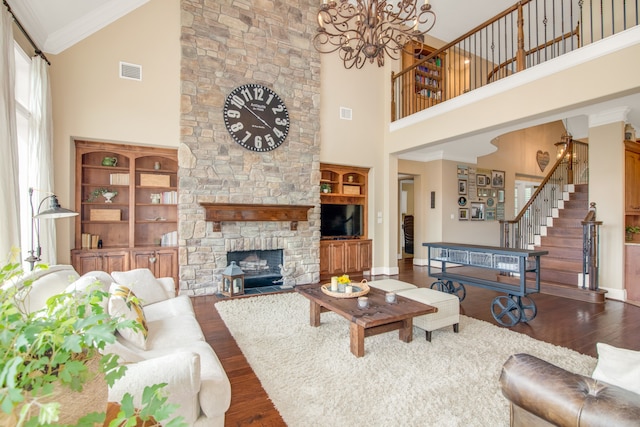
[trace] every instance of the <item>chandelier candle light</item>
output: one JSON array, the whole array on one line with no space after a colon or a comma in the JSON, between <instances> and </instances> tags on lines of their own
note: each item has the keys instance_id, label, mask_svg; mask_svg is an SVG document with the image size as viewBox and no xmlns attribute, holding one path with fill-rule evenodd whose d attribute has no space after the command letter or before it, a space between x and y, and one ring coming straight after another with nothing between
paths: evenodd
<instances>
[{"instance_id":1,"label":"chandelier candle light","mask_svg":"<svg viewBox=\"0 0 640 427\"><path fill-rule=\"evenodd\" d=\"M313 40L314 47L321 53L330 53L338 51L346 69L362 67L368 58L370 64L377 60L378 66L383 66L385 54L394 59L399 59L400 53L408 42L416 41L433 28L436 20L436 16L427 0L422 5L418 5L419 0L400 0L396 2L379 0L354 0L346 0L332 1L322 0L318 16L319 28Z\"/></svg>"}]
</instances>

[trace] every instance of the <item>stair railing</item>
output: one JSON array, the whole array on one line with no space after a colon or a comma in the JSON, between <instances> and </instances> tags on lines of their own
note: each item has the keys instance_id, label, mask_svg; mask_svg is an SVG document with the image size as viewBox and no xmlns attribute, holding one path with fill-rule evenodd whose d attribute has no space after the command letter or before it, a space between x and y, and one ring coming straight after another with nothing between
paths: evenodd
<instances>
[{"instance_id":1,"label":"stair railing","mask_svg":"<svg viewBox=\"0 0 640 427\"><path fill-rule=\"evenodd\" d=\"M585 218L581 223L583 227L583 261L582 284L582 289L598 290L599 286L599 241L601 221L596 221L596 205L593 201Z\"/></svg>"},{"instance_id":2,"label":"stair railing","mask_svg":"<svg viewBox=\"0 0 640 427\"><path fill-rule=\"evenodd\" d=\"M531 249L535 244L535 236L541 235L541 227L547 225L547 219L553 215L553 210L558 208L566 185L588 183L588 145L574 140L569 135L565 135L561 144L564 148L549 172L514 219L510 220L500 220L500 241L502 247L525 249Z\"/></svg>"}]
</instances>

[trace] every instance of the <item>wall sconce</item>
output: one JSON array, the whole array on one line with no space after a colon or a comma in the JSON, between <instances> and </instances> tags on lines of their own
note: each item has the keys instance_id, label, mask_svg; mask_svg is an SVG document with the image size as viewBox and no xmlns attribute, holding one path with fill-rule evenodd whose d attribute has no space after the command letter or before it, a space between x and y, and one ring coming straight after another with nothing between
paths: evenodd
<instances>
[{"instance_id":1,"label":"wall sconce","mask_svg":"<svg viewBox=\"0 0 640 427\"><path fill-rule=\"evenodd\" d=\"M34 189L29 187L29 200L31 211L32 226L31 227L31 248L28 253L31 255L24 260L30 264L30 270L32 271L36 262L40 261L41 259L42 252L40 244L40 219L54 219L75 216L79 213L61 207L55 194L51 194L43 198L39 203L37 211L34 211L33 198ZM47 200L50 200L49 208L43 211L42 209L43 205ZM36 246L34 249L34 231L35 229Z\"/></svg>"}]
</instances>

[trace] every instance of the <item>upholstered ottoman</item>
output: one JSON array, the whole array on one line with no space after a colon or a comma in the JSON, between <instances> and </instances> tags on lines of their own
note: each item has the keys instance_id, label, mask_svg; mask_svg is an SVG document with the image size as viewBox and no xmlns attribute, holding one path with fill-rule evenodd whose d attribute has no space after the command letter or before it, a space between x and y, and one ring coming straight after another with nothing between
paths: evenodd
<instances>
[{"instance_id":1,"label":"upholstered ottoman","mask_svg":"<svg viewBox=\"0 0 640 427\"><path fill-rule=\"evenodd\" d=\"M458 296L426 288L415 288L402 290L395 292L399 295L429 305L437 307L438 311L435 313L414 317L413 322L414 326L426 331L426 339L431 342L431 331L451 325L453 325L453 331L457 334L459 326L459 301Z\"/></svg>"},{"instance_id":2,"label":"upholstered ottoman","mask_svg":"<svg viewBox=\"0 0 640 427\"><path fill-rule=\"evenodd\" d=\"M386 279L382 280L368 281L367 284L372 287L382 290L386 292L393 292L398 293L399 291L411 289L417 289L417 286L412 284L393 279Z\"/></svg>"}]
</instances>

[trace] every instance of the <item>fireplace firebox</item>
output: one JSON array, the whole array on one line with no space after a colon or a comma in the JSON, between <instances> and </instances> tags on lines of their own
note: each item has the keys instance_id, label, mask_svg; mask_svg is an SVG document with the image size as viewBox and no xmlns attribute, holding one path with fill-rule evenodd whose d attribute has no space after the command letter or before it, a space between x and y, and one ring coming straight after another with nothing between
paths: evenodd
<instances>
[{"instance_id":1,"label":"fireplace firebox","mask_svg":"<svg viewBox=\"0 0 640 427\"><path fill-rule=\"evenodd\" d=\"M253 288L280 285L282 280L281 267L283 264L283 253L282 249L277 249L273 250L256 250L227 252L227 263L230 264L233 260L242 269L245 275L244 284L245 288Z\"/></svg>"}]
</instances>

